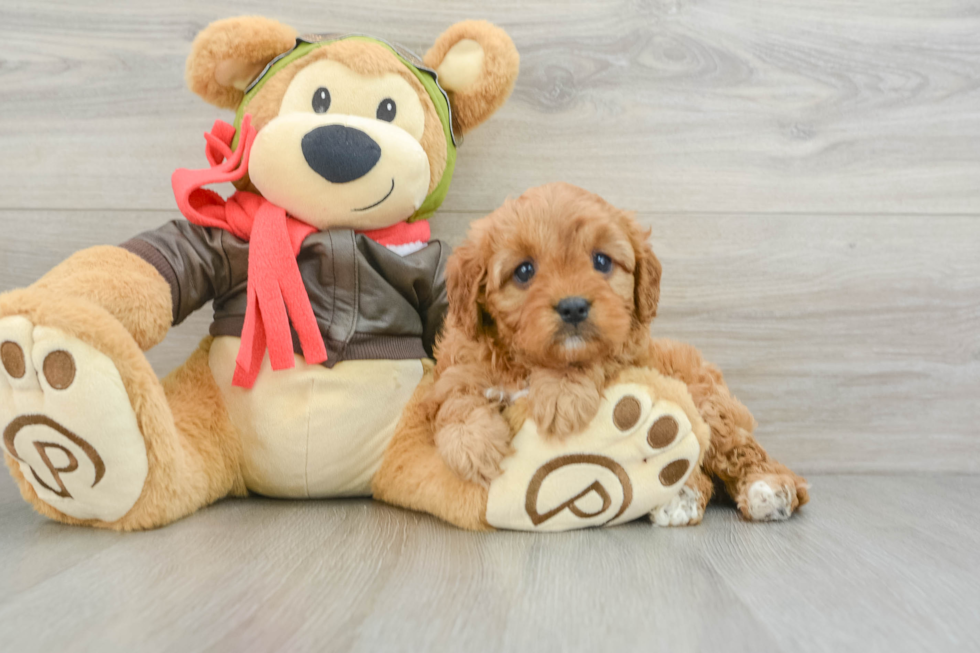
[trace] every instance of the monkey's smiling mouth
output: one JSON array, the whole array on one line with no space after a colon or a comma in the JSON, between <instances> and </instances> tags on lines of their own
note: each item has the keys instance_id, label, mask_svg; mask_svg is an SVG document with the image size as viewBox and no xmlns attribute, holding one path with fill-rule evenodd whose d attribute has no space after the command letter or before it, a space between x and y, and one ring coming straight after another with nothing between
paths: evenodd
<instances>
[{"instance_id":1,"label":"monkey's smiling mouth","mask_svg":"<svg viewBox=\"0 0 980 653\"><path fill-rule=\"evenodd\" d=\"M392 193L395 186L395 181L392 177L391 187L386 195L378 201L368 206L366 206L361 208L351 209L355 212L359 212L368 210L373 208L379 205L385 201Z\"/></svg>"}]
</instances>

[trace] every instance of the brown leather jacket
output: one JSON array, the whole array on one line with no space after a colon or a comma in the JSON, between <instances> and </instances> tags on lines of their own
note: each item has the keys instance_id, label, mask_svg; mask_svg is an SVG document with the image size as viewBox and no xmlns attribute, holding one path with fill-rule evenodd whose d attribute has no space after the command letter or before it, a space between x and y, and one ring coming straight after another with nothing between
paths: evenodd
<instances>
[{"instance_id":1,"label":"brown leather jacket","mask_svg":"<svg viewBox=\"0 0 980 653\"><path fill-rule=\"evenodd\" d=\"M433 344L444 318L447 307L444 270L449 248L439 241L432 241L422 250L402 257L364 235L341 229L315 233L304 240L296 259L328 352L328 368L343 360L366 359L407 359L431 357ZM210 334L240 336L244 322L249 244L224 230L197 226L185 221L175 221L126 241L122 247L151 263L170 284L173 301L173 321L175 325L213 299L214 318ZM293 335L294 352L301 353L295 331Z\"/></svg>"}]
</instances>

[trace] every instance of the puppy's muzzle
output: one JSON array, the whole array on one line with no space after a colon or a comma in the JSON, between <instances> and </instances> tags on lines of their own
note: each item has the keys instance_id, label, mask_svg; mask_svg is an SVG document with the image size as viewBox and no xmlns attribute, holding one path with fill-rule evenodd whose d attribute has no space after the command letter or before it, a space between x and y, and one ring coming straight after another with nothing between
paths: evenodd
<instances>
[{"instance_id":1,"label":"puppy's muzzle","mask_svg":"<svg viewBox=\"0 0 980 653\"><path fill-rule=\"evenodd\" d=\"M558 302L555 308L564 323L573 325L577 325L586 320L589 314L591 303L583 297L574 296L564 298Z\"/></svg>"},{"instance_id":2,"label":"puppy's muzzle","mask_svg":"<svg viewBox=\"0 0 980 653\"><path fill-rule=\"evenodd\" d=\"M316 127L303 136L301 145L304 157L311 169L331 183L344 183L356 180L366 175L377 163L381 156L381 149L377 142L361 130L337 124Z\"/></svg>"}]
</instances>

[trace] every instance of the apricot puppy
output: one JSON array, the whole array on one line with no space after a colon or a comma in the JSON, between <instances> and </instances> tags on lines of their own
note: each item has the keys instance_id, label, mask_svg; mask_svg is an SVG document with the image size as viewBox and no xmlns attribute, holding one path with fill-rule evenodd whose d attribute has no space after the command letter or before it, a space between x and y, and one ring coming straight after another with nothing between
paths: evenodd
<instances>
[{"instance_id":1,"label":"apricot puppy","mask_svg":"<svg viewBox=\"0 0 980 653\"><path fill-rule=\"evenodd\" d=\"M437 380L435 386L437 445L448 464L463 478L486 484L498 474L498 462L508 451L510 429L499 412L513 398L527 393L532 417L543 432L559 438L581 430L594 418L606 379L636 362L649 338L648 327L655 313L659 292L660 265L646 241L646 234L627 212L616 209L597 196L568 184L554 184L530 190L472 225L467 241L455 250L446 268L450 308L443 335L437 346Z\"/></svg>"},{"instance_id":2,"label":"apricot puppy","mask_svg":"<svg viewBox=\"0 0 980 653\"><path fill-rule=\"evenodd\" d=\"M604 386L626 367L648 367L684 382L712 433L702 468L691 475L677 499L651 516L660 525L698 524L714 487L711 476L721 480L747 520L783 520L808 499L805 481L769 457L752 435L756 423L747 409L731 395L719 370L705 361L693 346L650 337L650 325L657 312L661 267L648 242L649 233L629 213L613 207L598 196L568 184L557 183L534 188L472 224L467 240L451 254L446 270L449 310L443 333L436 345L436 379L427 403L436 428L435 443L444 460L461 478L487 485L499 475L499 462L509 451L511 429L501 410L521 396L527 396L530 414L542 433L560 438L584 429L596 416Z\"/></svg>"}]
</instances>

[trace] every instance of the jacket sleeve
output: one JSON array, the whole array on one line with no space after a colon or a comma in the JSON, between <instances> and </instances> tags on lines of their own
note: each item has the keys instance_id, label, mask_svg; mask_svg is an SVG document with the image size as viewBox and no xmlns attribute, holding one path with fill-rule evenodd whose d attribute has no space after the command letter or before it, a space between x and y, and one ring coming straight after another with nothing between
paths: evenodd
<instances>
[{"instance_id":1,"label":"jacket sleeve","mask_svg":"<svg viewBox=\"0 0 980 653\"><path fill-rule=\"evenodd\" d=\"M224 295L237 283L244 283L247 269L247 245L224 230L202 227L179 219L142 234L120 245L125 249L142 258L154 267L170 285L173 309L173 324L177 325L192 313L216 297ZM229 244L229 239L237 242ZM244 256L244 261L236 260Z\"/></svg>"},{"instance_id":2,"label":"jacket sleeve","mask_svg":"<svg viewBox=\"0 0 980 653\"><path fill-rule=\"evenodd\" d=\"M428 294L420 298L420 316L422 320L423 332L423 345L428 355L432 357L435 341L441 330L448 310L448 302L446 289L445 272L446 262L450 253L449 245L441 241L436 241L440 248L437 263L434 267L433 275L430 282Z\"/></svg>"}]
</instances>

